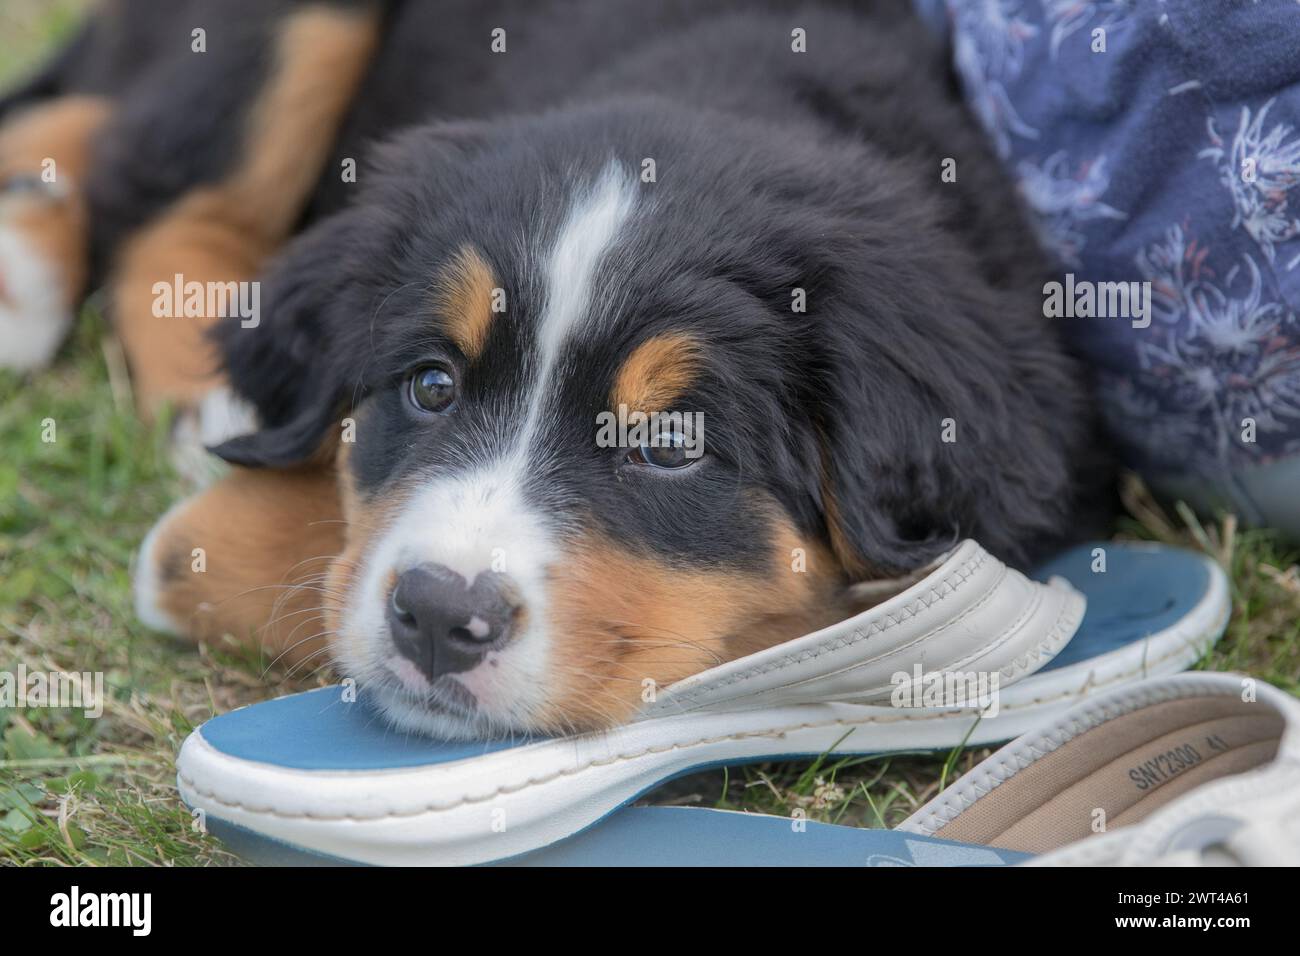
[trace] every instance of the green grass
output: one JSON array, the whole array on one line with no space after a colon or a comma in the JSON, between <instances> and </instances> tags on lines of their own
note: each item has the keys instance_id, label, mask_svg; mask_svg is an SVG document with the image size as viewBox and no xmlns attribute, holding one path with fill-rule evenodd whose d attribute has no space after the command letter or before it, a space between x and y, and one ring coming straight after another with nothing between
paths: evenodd
<instances>
[{"instance_id":1,"label":"green grass","mask_svg":"<svg viewBox=\"0 0 1300 956\"><path fill-rule=\"evenodd\" d=\"M147 631L133 619L128 573L133 551L150 524L181 489L166 465L162 426L148 429L133 415L119 355L96 315L87 313L55 368L25 381L0 373L0 659L10 671L21 662L31 670L102 672L111 695L102 718L94 721L67 710L0 711L0 861L198 863L223 857L204 837L188 832L189 819L172 786L171 757L190 727L217 712L267 693L258 669L215 651L202 654ZM55 441L42 441L46 423L53 421Z\"/></svg>"},{"instance_id":2,"label":"green grass","mask_svg":"<svg viewBox=\"0 0 1300 956\"><path fill-rule=\"evenodd\" d=\"M26 378L0 373L0 670L24 664L42 671L103 671L111 693L103 718L94 721L64 710L0 711L0 863L187 865L234 864L216 841L195 830L174 789L174 754L190 729L217 712L323 682L326 676L299 680L230 645L185 646L150 632L133 618L128 563L147 527L183 489L166 462L163 425L149 429L136 419L120 351L93 309L88 309L52 370ZM652 794L652 802L702 805L788 815L801 809L809 819L872 827L894 826L989 752L980 749L942 754L772 763L692 775ZM1231 520L1205 527L1187 512L1165 515L1134 482L1127 487L1130 518L1121 533L1197 548L1214 555L1232 575L1235 611L1227 635L1203 666L1245 671L1300 694L1300 572L1295 551L1286 550L1267 532L1239 532ZM35 60L34 39L66 30L74 3L37 4L31 0L8 0L0 18L0 79ZM42 442L44 420L55 420L56 442Z\"/></svg>"},{"instance_id":3,"label":"green grass","mask_svg":"<svg viewBox=\"0 0 1300 956\"><path fill-rule=\"evenodd\" d=\"M173 788L174 755L188 730L217 712L325 681L325 675L298 681L233 645L191 647L150 632L133 619L128 570L133 550L151 523L183 489L166 462L163 425L147 428L135 417L119 349L92 308L87 311L53 369L25 379L0 373L0 661L46 671L103 671L111 693L100 720L63 710L0 711L0 862L23 864L115 863L193 865L234 862L213 839L195 831ZM895 825L989 751L979 749L949 753L763 764L692 775L652 795L653 802L711 806L788 815L801 809L809 819L875 827ZM1246 671L1300 694L1300 573L1295 552L1281 551L1270 532L1236 532L1232 522L1206 527L1167 516L1132 482L1125 533L1203 549L1224 563L1233 577L1235 612L1227 634L1205 666ZM42 442L43 421L54 419L57 440Z\"/></svg>"},{"instance_id":4,"label":"green grass","mask_svg":"<svg viewBox=\"0 0 1300 956\"><path fill-rule=\"evenodd\" d=\"M53 43L73 29L88 0L5 0L0 9L0 83L7 83L35 66Z\"/></svg>"}]
</instances>

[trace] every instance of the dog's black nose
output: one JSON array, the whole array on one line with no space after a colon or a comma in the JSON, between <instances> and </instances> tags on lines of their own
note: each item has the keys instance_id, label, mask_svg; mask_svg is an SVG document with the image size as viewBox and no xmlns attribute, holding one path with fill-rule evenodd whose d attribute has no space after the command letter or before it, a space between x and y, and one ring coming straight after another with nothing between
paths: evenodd
<instances>
[{"instance_id":1,"label":"dog's black nose","mask_svg":"<svg viewBox=\"0 0 1300 956\"><path fill-rule=\"evenodd\" d=\"M521 609L516 589L508 576L495 572L479 573L471 587L460 574L444 566L427 564L401 573L393 590L386 615L399 653L415 663L431 681L444 674L465 671L477 665L486 653L507 639Z\"/></svg>"}]
</instances>

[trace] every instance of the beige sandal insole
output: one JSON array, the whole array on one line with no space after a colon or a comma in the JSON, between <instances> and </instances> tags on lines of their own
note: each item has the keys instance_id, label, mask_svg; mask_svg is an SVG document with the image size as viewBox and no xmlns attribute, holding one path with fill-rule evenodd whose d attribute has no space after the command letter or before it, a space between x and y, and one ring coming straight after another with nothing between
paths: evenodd
<instances>
[{"instance_id":1,"label":"beige sandal insole","mask_svg":"<svg viewBox=\"0 0 1300 956\"><path fill-rule=\"evenodd\" d=\"M1258 704L1217 697L1162 702L1122 716L1083 733L994 788L935 834L943 838L1035 853L1045 852L1094 834L1138 822L1173 799L1212 780L1251 770L1275 758L1284 724L1280 715Z\"/></svg>"}]
</instances>

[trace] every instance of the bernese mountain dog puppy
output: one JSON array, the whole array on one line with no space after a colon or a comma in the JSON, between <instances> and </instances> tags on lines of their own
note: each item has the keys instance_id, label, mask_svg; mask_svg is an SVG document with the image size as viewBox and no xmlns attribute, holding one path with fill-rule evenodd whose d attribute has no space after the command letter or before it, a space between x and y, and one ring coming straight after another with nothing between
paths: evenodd
<instances>
[{"instance_id":1,"label":"bernese mountain dog puppy","mask_svg":"<svg viewBox=\"0 0 1300 956\"><path fill-rule=\"evenodd\" d=\"M330 648L338 675L356 680L397 724L448 737L595 729L630 718L654 688L843 618L854 610L855 582L899 576L933 562L966 536L1021 566L1078 531L1104 479L1083 377L1041 311L1044 264L1016 198L958 99L941 50L902 2L661 2L602 0L310 3L190 0L160 8L108 1L69 50L6 105L5 128L34 156L66 130L78 182L69 218L60 302L74 303L89 280L104 283L145 414L170 404L236 469L165 516L143 545L136 570L138 610L149 625L193 637L234 632L302 661ZM170 318L150 308L150 292L182 275L187 282L259 282L260 316ZM209 421L243 402L255 412L238 435Z\"/></svg>"}]
</instances>

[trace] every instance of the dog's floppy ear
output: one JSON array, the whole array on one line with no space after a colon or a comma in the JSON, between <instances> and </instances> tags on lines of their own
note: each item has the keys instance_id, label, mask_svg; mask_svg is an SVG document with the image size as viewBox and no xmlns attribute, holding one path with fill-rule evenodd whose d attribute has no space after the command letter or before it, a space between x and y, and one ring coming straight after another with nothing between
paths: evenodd
<instances>
[{"instance_id":1,"label":"dog's floppy ear","mask_svg":"<svg viewBox=\"0 0 1300 956\"><path fill-rule=\"evenodd\" d=\"M255 405L262 427L259 431L231 439L210 450L230 463L253 467L285 467L307 461L328 445L332 425L342 414L347 369L332 342L330 313L338 306L342 277L339 259L347 254L345 242L356 226L354 215L344 212L324 221L297 239L269 268L261 283L260 309L257 324L246 324L235 318L222 322L214 333L232 389Z\"/></svg>"},{"instance_id":2,"label":"dog's floppy ear","mask_svg":"<svg viewBox=\"0 0 1300 956\"><path fill-rule=\"evenodd\" d=\"M428 225L412 218L418 212L445 206L444 197L463 191L473 175L469 161L483 144L487 123L447 122L412 128L371 150L363 193L351 206L319 222L295 239L269 268L262 283L260 323L249 328L234 320L218 327L216 335L228 377L236 392L253 403L264 426L260 431L230 440L212 450L226 460L244 466L283 467L300 463L329 451L336 425L359 394L359 383L373 347L375 309L401 282L396 270L412 230Z\"/></svg>"},{"instance_id":3,"label":"dog's floppy ear","mask_svg":"<svg viewBox=\"0 0 1300 956\"><path fill-rule=\"evenodd\" d=\"M1084 456L1086 411L1082 387L1070 360L1059 350L1033 296L996 290L955 266L941 284L901 260L893 262L886 286L875 281L842 299L822 326L825 348L819 422L823 453L822 509L832 547L849 575L858 579L897 575L927 564L967 537L973 538L1002 559L1019 566L1062 539L1075 491L1070 464Z\"/></svg>"}]
</instances>

